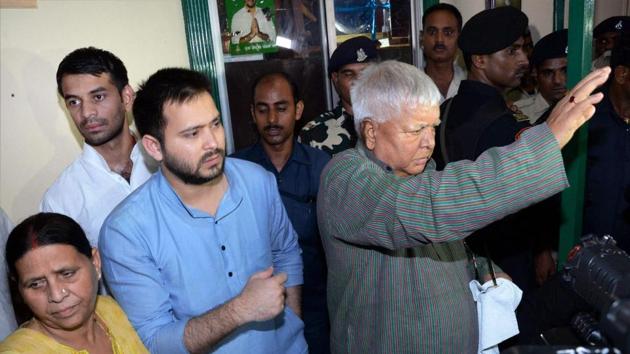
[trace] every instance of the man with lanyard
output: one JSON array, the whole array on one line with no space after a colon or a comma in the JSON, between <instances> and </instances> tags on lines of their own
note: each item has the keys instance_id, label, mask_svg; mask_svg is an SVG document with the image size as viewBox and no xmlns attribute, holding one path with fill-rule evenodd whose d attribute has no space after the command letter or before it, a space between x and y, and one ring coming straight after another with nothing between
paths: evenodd
<instances>
[{"instance_id":1,"label":"man with lanyard","mask_svg":"<svg viewBox=\"0 0 630 354\"><path fill-rule=\"evenodd\" d=\"M323 113L305 125L300 132L300 141L307 145L322 150L332 156L349 148L354 147L357 141L357 135L354 129L352 103L350 97L350 88L362 70L367 66L369 62L377 59L377 51L375 43L367 37L359 36L348 40L339 45L330 58L328 72L340 100L336 108L331 111Z\"/></svg>"},{"instance_id":2,"label":"man with lanyard","mask_svg":"<svg viewBox=\"0 0 630 354\"><path fill-rule=\"evenodd\" d=\"M264 10L257 7L254 0L245 0L243 7L233 15L231 22L231 30L235 40L242 44L248 43L269 42L275 42L276 37L276 33L269 7Z\"/></svg>"},{"instance_id":3,"label":"man with lanyard","mask_svg":"<svg viewBox=\"0 0 630 354\"><path fill-rule=\"evenodd\" d=\"M260 137L256 144L235 153L233 157L249 160L262 166L275 176L282 201L293 226L297 233L304 265L304 281L302 295L302 313L305 324L304 334L311 354L329 353L329 324L326 303L326 265L317 224L316 200L321 172L330 159L329 155L322 151L297 142L294 133L295 124L301 117L305 105L300 98L297 85L287 74L278 72L263 75L255 80L253 87L253 101L251 112Z\"/></svg>"},{"instance_id":4,"label":"man with lanyard","mask_svg":"<svg viewBox=\"0 0 630 354\"><path fill-rule=\"evenodd\" d=\"M462 17L457 8L450 4L442 3L430 7L424 12L422 20L423 24L423 29L421 35L421 43L426 64L424 70L427 75L432 79L440 91L442 97L440 103L449 98L453 97L457 92L461 81L466 78L466 72L456 63L457 45L457 41L461 32L462 22Z\"/></svg>"},{"instance_id":5,"label":"man with lanyard","mask_svg":"<svg viewBox=\"0 0 630 354\"><path fill-rule=\"evenodd\" d=\"M61 213L72 218L80 224L92 245L97 246L99 233L102 223L115 206L149 178L156 167L154 161L149 157L145 158L141 144L136 144L136 140L130 131L126 115L131 110L135 92L128 83L127 71L121 60L110 52L91 47L76 50L66 56L59 65L56 75L58 90L75 125L85 141L82 154L65 169L44 195L40 205L40 211Z\"/></svg>"}]
</instances>

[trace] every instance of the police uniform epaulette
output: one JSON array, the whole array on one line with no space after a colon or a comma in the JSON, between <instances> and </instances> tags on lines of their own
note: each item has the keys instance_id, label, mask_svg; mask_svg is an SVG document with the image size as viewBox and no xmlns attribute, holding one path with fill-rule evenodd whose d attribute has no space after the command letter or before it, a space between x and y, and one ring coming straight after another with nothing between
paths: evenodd
<instances>
[{"instance_id":1,"label":"police uniform epaulette","mask_svg":"<svg viewBox=\"0 0 630 354\"><path fill-rule=\"evenodd\" d=\"M525 122L525 121L529 122L530 119L529 116L528 116L522 112L517 108L517 111L512 110L514 119L518 122Z\"/></svg>"},{"instance_id":2,"label":"police uniform epaulette","mask_svg":"<svg viewBox=\"0 0 630 354\"><path fill-rule=\"evenodd\" d=\"M327 111L329 112L325 112L322 116L322 118L334 118L335 116L335 115L334 111Z\"/></svg>"},{"instance_id":3,"label":"police uniform epaulette","mask_svg":"<svg viewBox=\"0 0 630 354\"><path fill-rule=\"evenodd\" d=\"M308 121L310 122L306 123L302 129L302 130L307 131L317 126L317 125L321 124L321 122L317 122L313 120L314 121Z\"/></svg>"}]
</instances>

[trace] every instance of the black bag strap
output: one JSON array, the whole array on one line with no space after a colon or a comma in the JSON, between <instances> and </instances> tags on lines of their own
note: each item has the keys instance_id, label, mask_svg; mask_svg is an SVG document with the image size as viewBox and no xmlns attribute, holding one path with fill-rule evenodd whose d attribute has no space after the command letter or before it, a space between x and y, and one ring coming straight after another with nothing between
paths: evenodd
<instances>
[{"instance_id":1,"label":"black bag strap","mask_svg":"<svg viewBox=\"0 0 630 354\"><path fill-rule=\"evenodd\" d=\"M442 116L442 120L440 126L439 134L440 142L440 150L442 157L444 166L449 163L448 154L446 144L446 126L450 110L452 104L453 98L451 98L446 101L446 105Z\"/></svg>"}]
</instances>

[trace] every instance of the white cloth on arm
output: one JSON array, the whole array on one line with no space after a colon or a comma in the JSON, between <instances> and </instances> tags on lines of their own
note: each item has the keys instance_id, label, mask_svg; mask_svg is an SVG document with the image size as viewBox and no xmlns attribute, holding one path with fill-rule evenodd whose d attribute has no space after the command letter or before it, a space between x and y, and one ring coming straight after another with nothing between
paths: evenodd
<instances>
[{"instance_id":1,"label":"white cloth on arm","mask_svg":"<svg viewBox=\"0 0 630 354\"><path fill-rule=\"evenodd\" d=\"M522 293L521 289L512 282L504 278L497 278L497 287L490 280L482 285L476 280L471 281L469 285L473 298L477 305L479 332L479 347L478 352L484 354L495 353L499 354L498 344L511 337L519 333L515 312L516 308L521 301Z\"/></svg>"}]
</instances>

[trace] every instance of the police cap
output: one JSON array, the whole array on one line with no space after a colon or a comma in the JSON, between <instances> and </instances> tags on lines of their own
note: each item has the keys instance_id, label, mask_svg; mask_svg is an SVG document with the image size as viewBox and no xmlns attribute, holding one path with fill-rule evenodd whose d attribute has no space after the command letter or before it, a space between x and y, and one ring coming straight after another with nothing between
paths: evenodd
<instances>
[{"instance_id":1,"label":"police cap","mask_svg":"<svg viewBox=\"0 0 630 354\"><path fill-rule=\"evenodd\" d=\"M543 63L545 60L550 59L567 57L568 49L568 30L566 29L553 32L545 36L538 41L534 47L531 59L531 65L535 67Z\"/></svg>"},{"instance_id":2,"label":"police cap","mask_svg":"<svg viewBox=\"0 0 630 354\"><path fill-rule=\"evenodd\" d=\"M607 19L603 21L596 26L593 31L593 37L596 38L600 36L605 33L612 32L630 32L630 16L615 16Z\"/></svg>"},{"instance_id":3,"label":"police cap","mask_svg":"<svg viewBox=\"0 0 630 354\"><path fill-rule=\"evenodd\" d=\"M344 66L349 64L358 63L364 63L377 59L377 50L375 42L364 36L358 36L345 41L337 47L330 58L328 72L329 76L334 72L336 72Z\"/></svg>"},{"instance_id":4,"label":"police cap","mask_svg":"<svg viewBox=\"0 0 630 354\"><path fill-rule=\"evenodd\" d=\"M528 25L528 18L523 12L511 6L504 6L483 11L473 16L464 26L458 41L458 45L463 52L470 55L477 55L490 54L506 48L512 44L525 33Z\"/></svg>"}]
</instances>

